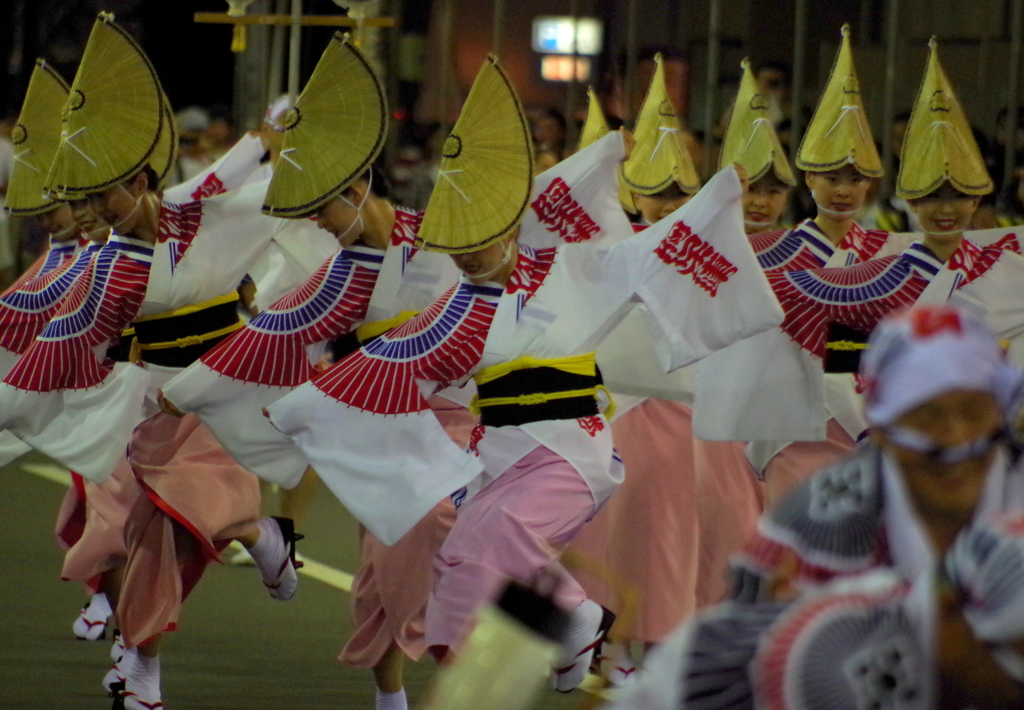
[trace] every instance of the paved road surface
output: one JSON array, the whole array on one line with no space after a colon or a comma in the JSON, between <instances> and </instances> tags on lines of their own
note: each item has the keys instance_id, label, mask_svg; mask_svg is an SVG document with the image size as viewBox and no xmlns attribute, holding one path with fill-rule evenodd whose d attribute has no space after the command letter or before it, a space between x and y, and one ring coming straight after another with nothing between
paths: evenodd
<instances>
[{"instance_id":1,"label":"paved road surface","mask_svg":"<svg viewBox=\"0 0 1024 710\"><path fill-rule=\"evenodd\" d=\"M335 659L350 632L347 592L303 576L297 597L289 603L274 602L266 593L253 567L212 566L186 604L179 632L169 635L162 658L164 702L167 710L269 710L372 709L374 695L371 673L342 667ZM85 599L81 586L59 581L62 554L53 541L52 528L64 486L23 470L23 464L57 470L43 458L31 453L0 471L0 708L24 710L104 710L111 705L99 682L109 666L109 643L75 641L70 626ZM302 531L308 536L300 545L302 553L344 572L355 572L357 562L356 523L325 489L321 491ZM406 686L414 707L434 672L432 661L407 665ZM547 710L578 708L585 697L578 691L566 696L547 691L536 708Z\"/></svg>"}]
</instances>

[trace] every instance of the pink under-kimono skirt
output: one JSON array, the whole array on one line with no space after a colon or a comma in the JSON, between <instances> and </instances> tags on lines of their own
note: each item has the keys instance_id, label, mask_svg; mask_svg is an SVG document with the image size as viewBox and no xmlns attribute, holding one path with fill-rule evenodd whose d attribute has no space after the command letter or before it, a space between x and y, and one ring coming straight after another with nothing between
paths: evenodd
<instances>
[{"instance_id":1,"label":"pink under-kimono skirt","mask_svg":"<svg viewBox=\"0 0 1024 710\"><path fill-rule=\"evenodd\" d=\"M380 662L392 644L396 644L410 659L419 660L426 651L425 632L425 611L434 581L433 562L455 520L455 506L446 498L393 546L385 546L372 535L361 529L361 566L354 579L351 597L351 609L354 631L339 657L339 661L354 668L372 668ZM440 397L431 397L431 407L448 434L457 445L465 447L479 418L466 409Z\"/></svg>"},{"instance_id":2,"label":"pink under-kimono skirt","mask_svg":"<svg viewBox=\"0 0 1024 710\"><path fill-rule=\"evenodd\" d=\"M772 458L765 469L764 492L765 509L770 509L789 493L794 488L806 480L815 473L844 457L854 448L855 441L833 417L827 421L826 440L814 442L794 442L790 444Z\"/></svg>"},{"instance_id":3,"label":"pink under-kimono skirt","mask_svg":"<svg viewBox=\"0 0 1024 710\"><path fill-rule=\"evenodd\" d=\"M583 589L558 563L559 554L594 513L594 498L586 481L569 462L544 446L538 446L462 504L447 539L434 559L435 582L426 612L427 650L457 649L472 628L476 610L499 595L506 582L511 579L530 585L539 584L546 576L554 586L554 601L566 611L574 610L587 598Z\"/></svg>"},{"instance_id":4,"label":"pink under-kimono skirt","mask_svg":"<svg viewBox=\"0 0 1024 710\"><path fill-rule=\"evenodd\" d=\"M226 453L206 427L193 414L178 418L161 412L142 423L135 431L128 457L143 491L126 522L125 533L129 554L117 615L126 646L135 647L159 633L175 629L182 604L208 565L233 538L252 531L260 513L260 493L257 477L242 468Z\"/></svg>"},{"instance_id":5,"label":"pink under-kimono skirt","mask_svg":"<svg viewBox=\"0 0 1024 710\"><path fill-rule=\"evenodd\" d=\"M122 456L106 483L97 484L72 473L73 485L68 489L58 513L55 533L58 543L66 552L61 576L63 580L83 582L91 593L98 591L104 573L124 565L128 556L124 533L125 522L142 491L126 458Z\"/></svg>"},{"instance_id":6,"label":"pink under-kimono skirt","mask_svg":"<svg viewBox=\"0 0 1024 710\"><path fill-rule=\"evenodd\" d=\"M615 626L617 638L657 644L696 609L694 593L697 580L698 547L697 502L694 473L690 408L682 403L649 398L612 421L613 441L625 467L625 480L592 521L588 522L569 548L602 565L606 565L615 577L638 593L639 605L635 617L624 627ZM591 574L573 572L590 597L622 616L621 601L608 586Z\"/></svg>"},{"instance_id":7,"label":"pink under-kimono skirt","mask_svg":"<svg viewBox=\"0 0 1024 710\"><path fill-rule=\"evenodd\" d=\"M756 531L758 521L763 509L761 485L747 460L744 442L707 441L694 438L693 447L696 485L697 515L700 542L696 590L696 607L701 608L721 602L729 592L729 561Z\"/></svg>"}]
</instances>

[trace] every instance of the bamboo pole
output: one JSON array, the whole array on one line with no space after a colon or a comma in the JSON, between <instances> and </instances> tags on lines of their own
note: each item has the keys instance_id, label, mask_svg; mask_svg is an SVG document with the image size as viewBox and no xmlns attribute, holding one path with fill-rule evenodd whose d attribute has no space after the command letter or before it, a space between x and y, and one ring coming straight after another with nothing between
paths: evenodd
<instances>
[{"instance_id":1,"label":"bamboo pole","mask_svg":"<svg viewBox=\"0 0 1024 710\"><path fill-rule=\"evenodd\" d=\"M899 30L899 20L900 0L889 0L889 11L886 23L886 57L885 80L883 100L883 132L882 136L883 152L883 165L886 170L882 179L881 194L885 199L892 193L894 163L892 153L892 134L891 125L895 112L895 88L897 73Z\"/></svg>"},{"instance_id":2,"label":"bamboo pole","mask_svg":"<svg viewBox=\"0 0 1024 710\"><path fill-rule=\"evenodd\" d=\"M632 119L632 100L636 79L638 56L637 23L637 0L627 0L626 54L624 112L623 121L629 126Z\"/></svg>"},{"instance_id":3,"label":"bamboo pole","mask_svg":"<svg viewBox=\"0 0 1024 710\"><path fill-rule=\"evenodd\" d=\"M578 0L569 0L569 14L572 19L574 28L571 78L567 86L565 112L566 126L564 151L567 151L578 144L577 136L578 132L574 117L578 96L578 84L576 66L578 61L577 32L577 23L579 11Z\"/></svg>"},{"instance_id":4,"label":"bamboo pole","mask_svg":"<svg viewBox=\"0 0 1024 710\"><path fill-rule=\"evenodd\" d=\"M714 139L713 132L716 121L715 110L720 71L720 59L721 39L720 34L721 0L711 0L709 10L709 25L707 55L707 65L704 113L704 144L703 177L709 177L713 169L712 156Z\"/></svg>"},{"instance_id":5,"label":"bamboo pole","mask_svg":"<svg viewBox=\"0 0 1024 710\"><path fill-rule=\"evenodd\" d=\"M791 162L795 163L796 157L802 137L803 125L803 93L805 78L807 0L796 0L795 11L794 44L792 83L791 99L792 103L791 114L791 134L790 156Z\"/></svg>"},{"instance_id":6,"label":"bamboo pole","mask_svg":"<svg viewBox=\"0 0 1024 710\"><path fill-rule=\"evenodd\" d=\"M359 20L340 15L301 15L301 0L292 0L292 10L297 2L300 4L298 21L292 14L250 15L239 17L232 17L223 13L194 13L194 19L195 23L290 26L296 24L303 26L319 26L388 28L396 26L395 18L387 17L368 18Z\"/></svg>"},{"instance_id":7,"label":"bamboo pole","mask_svg":"<svg viewBox=\"0 0 1024 710\"><path fill-rule=\"evenodd\" d=\"M299 92L299 87L301 52L301 31L302 11L302 0L291 0L291 12L288 77L288 93L293 104L296 100Z\"/></svg>"},{"instance_id":8,"label":"bamboo pole","mask_svg":"<svg viewBox=\"0 0 1024 710\"><path fill-rule=\"evenodd\" d=\"M505 0L494 0L493 6L492 37L492 51L501 58L501 50L505 27L505 16L506 12L505 5Z\"/></svg>"},{"instance_id":9,"label":"bamboo pole","mask_svg":"<svg viewBox=\"0 0 1024 710\"><path fill-rule=\"evenodd\" d=\"M1007 201L1012 193L1012 182L1016 159L1017 114L1019 109L1019 82L1021 53L1024 0L1012 0L1011 11L1011 33L1010 56L1007 78L1007 101L1006 136L1004 150L1003 190L1000 196L1003 201Z\"/></svg>"}]
</instances>

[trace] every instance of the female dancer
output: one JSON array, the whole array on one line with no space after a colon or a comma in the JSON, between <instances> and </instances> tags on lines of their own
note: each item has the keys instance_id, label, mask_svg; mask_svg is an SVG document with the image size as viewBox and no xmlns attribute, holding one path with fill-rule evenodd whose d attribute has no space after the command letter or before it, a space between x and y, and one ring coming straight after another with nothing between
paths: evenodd
<instances>
[{"instance_id":1,"label":"female dancer","mask_svg":"<svg viewBox=\"0 0 1024 710\"><path fill-rule=\"evenodd\" d=\"M558 553L622 479L606 420L597 407L600 394L591 350L639 297L649 306L654 333L664 341L667 369L682 366L735 339L768 327L777 317L776 303L763 295L764 281L747 244L734 238L742 227L737 203L742 192L735 171L723 171L696 200L658 227L617 243L574 244L534 249L526 244L538 229L519 227L529 203L532 162L526 121L510 84L492 56L484 64L445 149L441 182L431 198L419 235L423 248L448 252L464 274L457 285L419 315L345 359L269 407L272 424L293 437L334 493L384 543L397 539L442 497L457 488L458 517L435 562L437 581L427 609L427 644L439 659L455 651L470 627L474 610L497 591L504 576L531 582L554 565ZM564 691L579 685L608 620L567 575L557 596L573 617L562 664L555 674L555 686ZM424 399L443 382L464 382L474 376L482 419L465 452L439 437L441 430ZM559 189L558 203L537 217L577 231L591 221L568 190ZM612 194L612 174L594 174ZM699 265L686 255L699 252ZM385 450L374 443L389 440Z\"/></svg>"}]
</instances>

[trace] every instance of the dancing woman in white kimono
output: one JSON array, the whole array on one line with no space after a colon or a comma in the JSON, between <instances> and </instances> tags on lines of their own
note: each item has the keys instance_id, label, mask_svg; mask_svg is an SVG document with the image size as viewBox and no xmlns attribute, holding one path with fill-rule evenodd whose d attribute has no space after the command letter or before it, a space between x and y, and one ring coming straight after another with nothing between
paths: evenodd
<instances>
[{"instance_id":1,"label":"dancing woman in white kimono","mask_svg":"<svg viewBox=\"0 0 1024 710\"><path fill-rule=\"evenodd\" d=\"M604 399L591 352L638 299L649 307L651 332L661 346L666 371L681 367L722 346L776 324L780 315L744 238L738 202L743 189L734 170L723 170L695 200L660 225L621 242L533 248L515 242L529 202L532 166L526 122L509 81L491 57L484 64L444 150L440 182L430 201L419 236L423 248L449 252L464 275L448 293L414 318L348 357L268 408L273 425L294 438L316 470L354 515L385 543L397 539L441 498L454 492L462 508L436 563L437 581L427 612L427 642L439 657L458 647L471 625L474 610L497 592L505 576L533 583L621 480L621 470L599 402ZM574 618L555 685L566 691L581 682L603 628L601 607L588 602L573 579L564 577L557 597ZM461 383L474 377L482 420L465 452L450 443L425 401L442 383ZM548 210L568 226L584 218L570 189Z\"/></svg>"}]
</instances>

